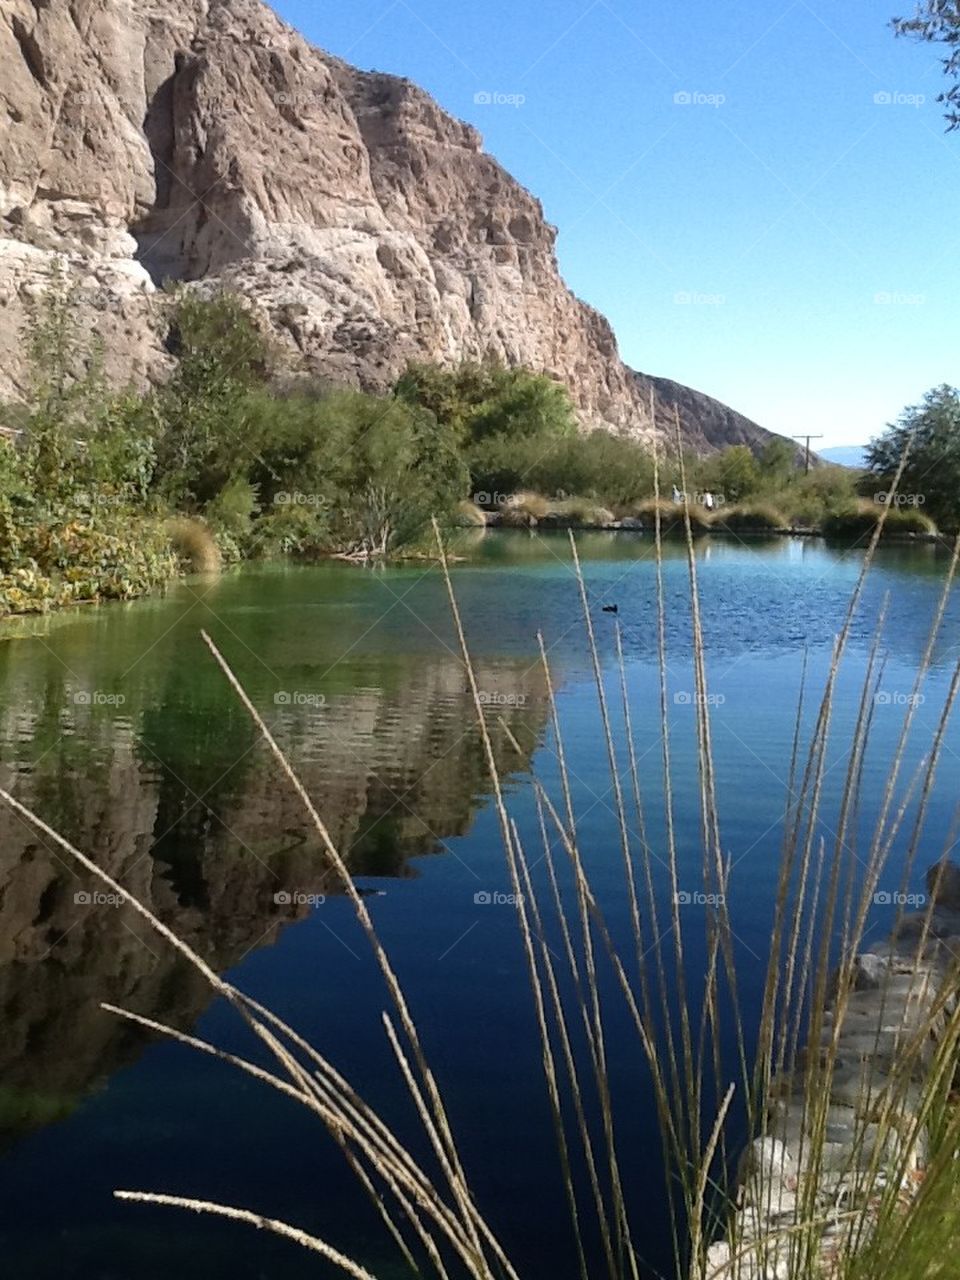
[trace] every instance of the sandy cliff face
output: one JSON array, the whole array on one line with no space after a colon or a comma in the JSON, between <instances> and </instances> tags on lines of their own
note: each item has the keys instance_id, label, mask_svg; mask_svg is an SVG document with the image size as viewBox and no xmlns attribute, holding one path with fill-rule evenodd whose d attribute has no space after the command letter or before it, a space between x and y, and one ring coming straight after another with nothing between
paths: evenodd
<instances>
[{"instance_id":1,"label":"sandy cliff face","mask_svg":"<svg viewBox=\"0 0 960 1280\"><path fill-rule=\"evenodd\" d=\"M42 287L52 256L65 254L90 321L106 339L112 373L144 381L164 368L162 306L155 289L166 280L225 285L251 296L301 367L376 390L387 385L410 359L454 360L495 355L551 373L571 387L584 421L648 438L653 430L670 431L676 403L687 442L702 450L732 442L762 443L767 433L711 398L634 372L622 364L609 322L567 290L556 267L555 235L538 202L487 155L476 130L446 114L424 91L397 77L363 73L313 47L256 0L0 0L0 307L0 395L15 392L24 375L18 339L25 299Z\"/></svg>"}]
</instances>

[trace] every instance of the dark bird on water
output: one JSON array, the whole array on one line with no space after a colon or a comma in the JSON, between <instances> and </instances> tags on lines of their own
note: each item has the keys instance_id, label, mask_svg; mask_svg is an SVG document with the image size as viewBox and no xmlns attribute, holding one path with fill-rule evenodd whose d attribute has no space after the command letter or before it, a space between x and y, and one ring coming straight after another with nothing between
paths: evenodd
<instances>
[{"instance_id":1,"label":"dark bird on water","mask_svg":"<svg viewBox=\"0 0 960 1280\"><path fill-rule=\"evenodd\" d=\"M618 614L619 608L617 604L613 604L609 605L602 605L602 611L606 613Z\"/></svg>"}]
</instances>

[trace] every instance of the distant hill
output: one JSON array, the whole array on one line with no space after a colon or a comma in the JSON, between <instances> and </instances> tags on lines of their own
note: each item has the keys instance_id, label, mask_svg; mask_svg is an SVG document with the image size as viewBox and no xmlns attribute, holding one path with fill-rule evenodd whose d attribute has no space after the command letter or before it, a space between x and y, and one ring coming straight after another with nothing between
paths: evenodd
<instances>
[{"instance_id":1,"label":"distant hill","mask_svg":"<svg viewBox=\"0 0 960 1280\"><path fill-rule=\"evenodd\" d=\"M818 452L822 459L830 463L855 468L864 468L866 464L866 446L838 446L832 448L822 449Z\"/></svg>"}]
</instances>

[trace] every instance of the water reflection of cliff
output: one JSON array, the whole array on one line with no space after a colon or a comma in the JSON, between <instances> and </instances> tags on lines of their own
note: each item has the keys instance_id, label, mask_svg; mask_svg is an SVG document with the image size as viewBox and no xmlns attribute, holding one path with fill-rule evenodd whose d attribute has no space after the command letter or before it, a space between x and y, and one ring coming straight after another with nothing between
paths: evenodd
<instances>
[{"instance_id":1,"label":"water reflection of cliff","mask_svg":"<svg viewBox=\"0 0 960 1280\"><path fill-rule=\"evenodd\" d=\"M25 700L5 711L0 726L3 781L188 940L219 971L224 971L311 909L275 896L338 892L328 862L293 792L223 683L180 666L169 669L161 696L140 706L77 705L68 674L55 679L47 665L42 688L21 689ZM186 1028L210 1002L205 984L153 936L130 908L75 900L97 887L5 807L0 805L0 1010L5 1032L0 1047L0 1142L54 1119L139 1052L144 1037L99 1008L101 1000L129 1007ZM410 876L412 857L443 852L443 840L466 831L488 788L479 737L463 669L451 659L405 664L403 679L332 694L324 704L269 707L271 725L298 768L329 829L357 876ZM500 715L529 754L546 723L540 671L502 665L479 677L492 702L490 721L500 765L508 773L524 766L496 722Z\"/></svg>"}]
</instances>

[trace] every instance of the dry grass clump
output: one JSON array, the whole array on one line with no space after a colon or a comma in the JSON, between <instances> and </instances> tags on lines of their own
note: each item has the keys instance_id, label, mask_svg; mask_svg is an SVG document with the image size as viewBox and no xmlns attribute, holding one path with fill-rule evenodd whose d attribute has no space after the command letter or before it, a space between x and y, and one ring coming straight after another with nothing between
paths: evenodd
<instances>
[{"instance_id":1,"label":"dry grass clump","mask_svg":"<svg viewBox=\"0 0 960 1280\"><path fill-rule=\"evenodd\" d=\"M533 528L549 514L551 508L549 500L536 492L522 491L508 497L500 504L501 522L506 527Z\"/></svg>"},{"instance_id":2,"label":"dry grass clump","mask_svg":"<svg viewBox=\"0 0 960 1280\"><path fill-rule=\"evenodd\" d=\"M486 527L486 516L483 510L473 502L468 499L460 502L456 508L453 521L454 526L460 528L475 528Z\"/></svg>"},{"instance_id":3,"label":"dry grass clump","mask_svg":"<svg viewBox=\"0 0 960 1280\"><path fill-rule=\"evenodd\" d=\"M613 512L595 500L577 496L560 499L549 499L535 492L520 492L509 497L500 505L501 523L506 526L531 528L540 525L550 528L601 528L616 521Z\"/></svg>"},{"instance_id":4,"label":"dry grass clump","mask_svg":"<svg viewBox=\"0 0 960 1280\"><path fill-rule=\"evenodd\" d=\"M200 520L187 517L179 517L170 520L166 527L170 542L179 559L190 572L201 573L210 573L219 571L222 562L220 552L214 537L208 526Z\"/></svg>"},{"instance_id":5,"label":"dry grass clump","mask_svg":"<svg viewBox=\"0 0 960 1280\"><path fill-rule=\"evenodd\" d=\"M712 519L712 527L721 531L740 532L776 532L789 527L789 521L783 513L771 504L757 503L753 504L741 504L722 509Z\"/></svg>"},{"instance_id":6,"label":"dry grass clump","mask_svg":"<svg viewBox=\"0 0 960 1280\"><path fill-rule=\"evenodd\" d=\"M550 510L544 521L561 527L601 528L614 522L615 518L612 511L600 504L588 498L573 497L553 502L550 506Z\"/></svg>"},{"instance_id":7,"label":"dry grass clump","mask_svg":"<svg viewBox=\"0 0 960 1280\"><path fill-rule=\"evenodd\" d=\"M682 503L674 503L662 498L651 498L624 508L623 514L639 521L642 528L652 531L656 528L658 511L661 531L666 535L683 535L686 529L685 508ZM708 532L712 523L711 514L699 504L692 504L688 507L691 530L695 536Z\"/></svg>"},{"instance_id":8,"label":"dry grass clump","mask_svg":"<svg viewBox=\"0 0 960 1280\"><path fill-rule=\"evenodd\" d=\"M823 521L822 534L832 540L854 542L868 540L879 526L881 538L936 533L936 526L932 520L914 507L892 504L888 506L864 499L856 504L828 515Z\"/></svg>"}]
</instances>

